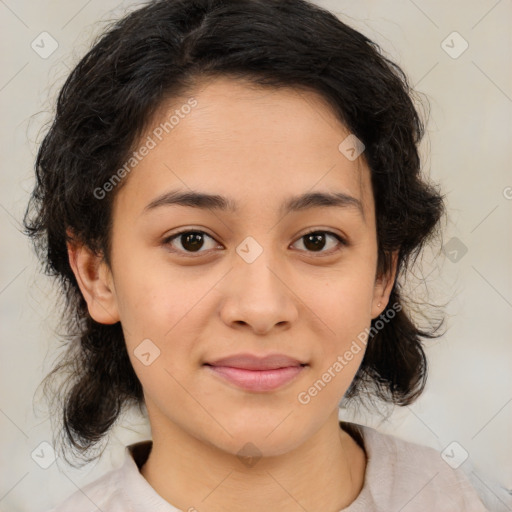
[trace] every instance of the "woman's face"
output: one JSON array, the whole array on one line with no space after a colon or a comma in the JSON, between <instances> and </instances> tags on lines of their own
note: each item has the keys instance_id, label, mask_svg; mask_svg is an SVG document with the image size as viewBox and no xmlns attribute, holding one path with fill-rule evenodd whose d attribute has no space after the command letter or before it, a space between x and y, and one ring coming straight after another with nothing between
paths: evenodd
<instances>
[{"instance_id":1,"label":"woman's face","mask_svg":"<svg viewBox=\"0 0 512 512\"><path fill-rule=\"evenodd\" d=\"M393 280L376 280L377 248L374 205L369 170L354 144L347 131L317 94L289 89L258 89L224 78L209 82L192 94L195 100L175 102L140 141L139 161L117 193L113 209L111 271L103 265L104 291L88 301L91 315L104 324L121 320L131 361L143 388L152 428L164 432L169 426L235 455L248 441L264 454L281 454L305 442L329 420L355 375L364 355L364 332L385 307ZM208 366L225 357L244 355L263 356L280 354L298 361L274 360L281 370L232 369L244 361ZM216 197L186 204L173 201L181 194L202 194ZM169 239L181 231L188 234Z\"/></svg>"}]
</instances>

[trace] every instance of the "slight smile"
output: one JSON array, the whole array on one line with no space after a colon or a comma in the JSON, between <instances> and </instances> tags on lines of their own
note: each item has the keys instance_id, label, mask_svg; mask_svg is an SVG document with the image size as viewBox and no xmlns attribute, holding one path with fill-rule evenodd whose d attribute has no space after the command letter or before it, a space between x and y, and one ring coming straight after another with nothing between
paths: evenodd
<instances>
[{"instance_id":1,"label":"slight smile","mask_svg":"<svg viewBox=\"0 0 512 512\"><path fill-rule=\"evenodd\" d=\"M295 359L282 354L269 355L262 357L249 354L239 354L219 359L211 363L205 363L204 367L208 368L211 372L223 379L239 387L248 391L259 392L272 391L281 387L290 382L308 366L307 364Z\"/></svg>"}]
</instances>

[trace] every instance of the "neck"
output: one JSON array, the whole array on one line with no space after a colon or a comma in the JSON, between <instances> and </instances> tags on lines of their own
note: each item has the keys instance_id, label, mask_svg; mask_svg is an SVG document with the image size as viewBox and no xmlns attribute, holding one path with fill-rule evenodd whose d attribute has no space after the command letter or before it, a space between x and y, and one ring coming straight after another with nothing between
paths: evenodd
<instances>
[{"instance_id":1,"label":"neck","mask_svg":"<svg viewBox=\"0 0 512 512\"><path fill-rule=\"evenodd\" d=\"M336 410L319 431L305 443L290 452L276 456L241 460L239 456L228 453L192 437L177 426L166 423L165 430L159 428L152 417L153 443L151 452L140 473L160 496L177 508L187 511L216 512L222 510L243 510L247 512L267 511L270 503L275 510L295 512L301 508L310 511L338 511L352 503L362 489L366 462L364 452L349 434L340 428Z\"/></svg>"}]
</instances>

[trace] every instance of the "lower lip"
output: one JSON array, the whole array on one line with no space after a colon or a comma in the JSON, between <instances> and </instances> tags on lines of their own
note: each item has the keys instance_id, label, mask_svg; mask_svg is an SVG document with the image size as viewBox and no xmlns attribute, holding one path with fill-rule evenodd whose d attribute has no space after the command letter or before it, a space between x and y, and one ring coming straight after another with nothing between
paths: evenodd
<instances>
[{"instance_id":1,"label":"lower lip","mask_svg":"<svg viewBox=\"0 0 512 512\"><path fill-rule=\"evenodd\" d=\"M305 367L301 366L297 366L266 370L250 370L224 366L210 366L205 366L215 373L230 382L245 390L258 392L275 390L286 384L295 378Z\"/></svg>"}]
</instances>

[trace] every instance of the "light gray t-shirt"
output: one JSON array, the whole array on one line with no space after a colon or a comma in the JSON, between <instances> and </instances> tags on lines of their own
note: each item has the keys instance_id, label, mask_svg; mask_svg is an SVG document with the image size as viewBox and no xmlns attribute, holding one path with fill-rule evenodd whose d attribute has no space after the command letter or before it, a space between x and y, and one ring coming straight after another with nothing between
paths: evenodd
<instances>
[{"instance_id":1,"label":"light gray t-shirt","mask_svg":"<svg viewBox=\"0 0 512 512\"><path fill-rule=\"evenodd\" d=\"M364 486L355 501L341 512L488 512L464 473L460 469L454 470L443 460L438 452L432 448L411 443L364 426L348 424L359 431L367 458ZM140 473L139 469L147 459L152 445L152 441L143 441L125 447L125 460L120 468L111 471L77 491L60 505L48 512L182 512L162 498L150 485Z\"/></svg>"}]
</instances>

